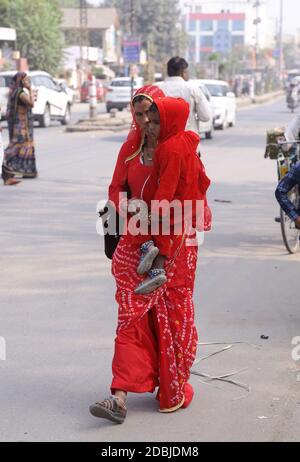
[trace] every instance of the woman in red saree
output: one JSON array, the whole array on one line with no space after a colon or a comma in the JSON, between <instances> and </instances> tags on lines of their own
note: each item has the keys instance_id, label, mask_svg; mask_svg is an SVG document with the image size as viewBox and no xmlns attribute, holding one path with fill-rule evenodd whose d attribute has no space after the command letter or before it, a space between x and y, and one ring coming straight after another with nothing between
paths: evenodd
<instances>
[{"instance_id":1,"label":"woman in red saree","mask_svg":"<svg viewBox=\"0 0 300 462\"><path fill-rule=\"evenodd\" d=\"M117 333L115 341L115 350L112 365L113 377L111 387L111 397L89 407L93 416L105 418L117 423L122 423L126 415L125 401L128 392L140 393L153 392L158 387L159 412L172 412L189 404L193 396L193 389L188 383L191 367L196 356L197 340L197 333L194 321L193 291L197 259L197 247L186 245L187 236L177 236L173 239L167 266L167 283L150 295L136 295L133 290L144 279L136 273L140 257L139 246L135 245L131 235L125 233L120 240L112 260L112 272L117 284L116 299L119 306ZM162 92L156 87L149 86L141 89L135 96L133 102L134 123L127 140L121 149L109 191L109 199L119 208L120 194L130 190L131 197L141 198L144 186L151 173L152 165L149 161L154 153L155 147L148 138L145 146L145 129L148 122L147 111L155 100L163 96ZM143 103L144 110L140 104L135 101Z\"/></svg>"}]
</instances>

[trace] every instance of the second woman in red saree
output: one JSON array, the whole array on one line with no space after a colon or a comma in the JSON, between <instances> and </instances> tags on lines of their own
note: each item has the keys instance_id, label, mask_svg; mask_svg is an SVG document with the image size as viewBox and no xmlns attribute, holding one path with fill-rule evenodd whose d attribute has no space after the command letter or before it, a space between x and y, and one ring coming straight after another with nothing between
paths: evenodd
<instances>
[{"instance_id":1,"label":"second woman in red saree","mask_svg":"<svg viewBox=\"0 0 300 462\"><path fill-rule=\"evenodd\" d=\"M134 244L132 236L124 234L121 238L113 257L112 270L117 285L116 298L119 307L117 332L112 367L113 377L111 387L111 397L90 407L90 412L95 416L105 418L121 424L127 415L125 401L128 392L140 393L153 392L159 387L157 395L160 412L171 412L188 405L193 397L193 389L188 383L191 367L196 356L197 340L197 333L194 321L193 291L197 259L197 247L186 245L187 236L178 236L173 240L167 265L167 283L151 295L134 295L134 289L143 279L136 271L139 260L139 249ZM109 199L119 208L119 194L130 190L131 197L141 198L143 187L151 172L152 166L150 160L156 148L148 138L146 145L144 128L148 122L146 106L149 108L152 102L164 95L157 87L145 87L138 92L138 96L143 96L149 104L144 103L144 109L138 104L134 104L134 123L127 140L121 148L109 192Z\"/></svg>"}]
</instances>

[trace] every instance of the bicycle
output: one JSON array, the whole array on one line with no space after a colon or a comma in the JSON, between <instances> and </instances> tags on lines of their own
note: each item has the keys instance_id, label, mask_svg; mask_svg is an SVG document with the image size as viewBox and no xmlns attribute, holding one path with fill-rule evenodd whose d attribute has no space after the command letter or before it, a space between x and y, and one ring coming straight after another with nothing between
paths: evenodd
<instances>
[{"instance_id":1,"label":"bicycle","mask_svg":"<svg viewBox=\"0 0 300 462\"><path fill-rule=\"evenodd\" d=\"M279 182L300 159L300 140L294 140L292 141L278 141L277 171L278 175L278 180ZM294 254L298 252L300 245L300 230L296 228L294 221L289 218L284 211L280 207L280 220L282 237L286 248L290 254ZM289 199L298 209L299 205L299 193L298 186L296 186L288 194ZM291 145L293 146L288 151L284 150L284 146Z\"/></svg>"}]
</instances>

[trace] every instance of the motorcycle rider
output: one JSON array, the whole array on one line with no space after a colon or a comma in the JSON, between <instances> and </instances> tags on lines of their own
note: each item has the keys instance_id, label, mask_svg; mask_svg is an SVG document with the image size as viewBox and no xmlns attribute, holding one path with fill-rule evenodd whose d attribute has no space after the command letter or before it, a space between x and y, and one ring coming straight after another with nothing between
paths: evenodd
<instances>
[{"instance_id":1,"label":"motorcycle rider","mask_svg":"<svg viewBox=\"0 0 300 462\"><path fill-rule=\"evenodd\" d=\"M299 106L300 94L300 88L298 79L294 78L290 83L287 89L287 99L286 97L287 104L289 109L293 110L297 107Z\"/></svg>"}]
</instances>

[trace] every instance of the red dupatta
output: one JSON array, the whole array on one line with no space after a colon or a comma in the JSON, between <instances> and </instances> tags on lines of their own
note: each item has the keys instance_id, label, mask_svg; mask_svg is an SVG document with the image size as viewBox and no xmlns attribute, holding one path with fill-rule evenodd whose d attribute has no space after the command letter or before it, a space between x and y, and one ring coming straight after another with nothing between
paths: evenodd
<instances>
[{"instance_id":1,"label":"red dupatta","mask_svg":"<svg viewBox=\"0 0 300 462\"><path fill-rule=\"evenodd\" d=\"M186 200L196 200L204 202L204 216L200 223L193 223L199 231L208 231L211 227L211 213L207 203L206 193L211 180L207 177L204 166L197 153L197 147L200 140L199 136L191 131L185 131L186 122L189 115L189 106L187 102L180 98L165 97L159 99L155 102L158 108L160 119L160 131L157 148L155 154L152 173L144 191L143 197L149 205L152 199L158 201L166 200L170 202L176 199L182 202ZM152 204L151 213L159 213L160 206L157 202L156 207ZM192 207L197 207L195 202ZM194 208L193 215L196 215L195 210Z\"/></svg>"},{"instance_id":2,"label":"red dupatta","mask_svg":"<svg viewBox=\"0 0 300 462\"><path fill-rule=\"evenodd\" d=\"M109 189L109 199L119 211L120 192L126 194L128 187L127 183L128 175L128 163L139 154L143 144L145 135L136 121L132 101L131 104L131 111L133 120L125 143L123 144L119 153L117 162ZM151 102L156 102L159 98L164 97L164 93L157 86L149 85L141 88L135 93L134 97L140 95L146 96Z\"/></svg>"}]
</instances>

